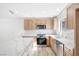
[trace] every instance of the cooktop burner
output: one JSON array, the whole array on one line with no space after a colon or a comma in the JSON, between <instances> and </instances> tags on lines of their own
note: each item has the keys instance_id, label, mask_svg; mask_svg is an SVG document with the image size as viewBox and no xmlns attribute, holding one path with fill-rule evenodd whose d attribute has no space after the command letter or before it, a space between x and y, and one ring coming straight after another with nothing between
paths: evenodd
<instances>
[{"instance_id":1,"label":"cooktop burner","mask_svg":"<svg viewBox=\"0 0 79 59\"><path fill-rule=\"evenodd\" d=\"M37 38L45 38L45 34L37 34Z\"/></svg>"}]
</instances>

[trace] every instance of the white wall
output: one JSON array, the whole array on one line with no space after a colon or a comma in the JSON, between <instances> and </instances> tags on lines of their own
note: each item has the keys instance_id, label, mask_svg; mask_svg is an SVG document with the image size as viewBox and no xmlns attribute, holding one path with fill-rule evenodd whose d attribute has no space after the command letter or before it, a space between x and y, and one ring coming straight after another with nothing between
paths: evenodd
<instances>
[{"instance_id":1,"label":"white wall","mask_svg":"<svg viewBox=\"0 0 79 59\"><path fill-rule=\"evenodd\" d=\"M23 27L24 23L23 25L24 22L23 17L20 16L16 14L12 14L8 11L11 9L18 8L21 6L17 6L17 8L15 4L11 5L13 4L9 5L11 4L0 4L0 55L20 55L23 51L25 47L24 44L25 46L24 42L25 44L24 40L25 41L21 36L21 35L23 32L24 27L23 29L24 25ZM32 41L27 38L24 38L28 41L26 41L27 44L26 45L30 44L28 43L27 42ZM20 9L22 9L21 7Z\"/></svg>"},{"instance_id":2,"label":"white wall","mask_svg":"<svg viewBox=\"0 0 79 59\"><path fill-rule=\"evenodd\" d=\"M20 33L24 32L23 31L23 20L16 18L0 18L0 55L18 55L15 53L17 53L16 49L16 45L17 41L16 40L20 37Z\"/></svg>"}]
</instances>

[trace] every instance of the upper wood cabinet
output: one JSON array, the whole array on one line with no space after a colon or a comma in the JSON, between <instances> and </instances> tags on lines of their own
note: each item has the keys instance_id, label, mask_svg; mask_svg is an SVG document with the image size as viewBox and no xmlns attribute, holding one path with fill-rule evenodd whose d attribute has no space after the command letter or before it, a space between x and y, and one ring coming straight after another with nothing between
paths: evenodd
<instances>
[{"instance_id":1,"label":"upper wood cabinet","mask_svg":"<svg viewBox=\"0 0 79 59\"><path fill-rule=\"evenodd\" d=\"M79 7L79 3L74 4L76 3L73 4L67 8L67 19L68 25L67 25L69 29L75 29L76 28L75 24L76 26L76 19L75 21L76 17L76 9L78 9Z\"/></svg>"},{"instance_id":2,"label":"upper wood cabinet","mask_svg":"<svg viewBox=\"0 0 79 59\"><path fill-rule=\"evenodd\" d=\"M75 27L75 11L74 10L75 6L73 5L69 7L68 6L67 13L67 18L68 16L67 21L68 22L67 25L68 29L74 29Z\"/></svg>"},{"instance_id":3,"label":"upper wood cabinet","mask_svg":"<svg viewBox=\"0 0 79 59\"><path fill-rule=\"evenodd\" d=\"M31 20L24 20L24 30L25 30L29 29L27 30L33 29L33 23L32 25L33 21Z\"/></svg>"},{"instance_id":4,"label":"upper wood cabinet","mask_svg":"<svg viewBox=\"0 0 79 59\"><path fill-rule=\"evenodd\" d=\"M30 22L31 21L27 20L28 21L24 20L24 29L26 30L27 29L31 29L29 28L30 24L29 26Z\"/></svg>"},{"instance_id":5,"label":"upper wood cabinet","mask_svg":"<svg viewBox=\"0 0 79 59\"><path fill-rule=\"evenodd\" d=\"M54 27L54 20L47 20L43 21L45 22L47 29L53 29Z\"/></svg>"},{"instance_id":6,"label":"upper wood cabinet","mask_svg":"<svg viewBox=\"0 0 79 59\"><path fill-rule=\"evenodd\" d=\"M48 19L25 19L24 22L24 30L32 30L36 29L36 26L39 25L46 25L46 29L53 29L54 25L54 20Z\"/></svg>"}]
</instances>

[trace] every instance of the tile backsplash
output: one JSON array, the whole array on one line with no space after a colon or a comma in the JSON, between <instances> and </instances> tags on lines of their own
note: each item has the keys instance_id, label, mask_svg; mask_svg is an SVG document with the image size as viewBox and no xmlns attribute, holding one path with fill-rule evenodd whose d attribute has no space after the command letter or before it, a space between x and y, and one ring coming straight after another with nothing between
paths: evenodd
<instances>
[{"instance_id":1,"label":"tile backsplash","mask_svg":"<svg viewBox=\"0 0 79 59\"><path fill-rule=\"evenodd\" d=\"M47 34L48 35L55 34L57 33L53 30L27 30L25 31L24 31L23 35L32 36L36 36L38 34Z\"/></svg>"},{"instance_id":2,"label":"tile backsplash","mask_svg":"<svg viewBox=\"0 0 79 59\"><path fill-rule=\"evenodd\" d=\"M70 40L74 40L74 30L66 30L68 31L63 31L62 33L62 37L67 39Z\"/></svg>"}]
</instances>

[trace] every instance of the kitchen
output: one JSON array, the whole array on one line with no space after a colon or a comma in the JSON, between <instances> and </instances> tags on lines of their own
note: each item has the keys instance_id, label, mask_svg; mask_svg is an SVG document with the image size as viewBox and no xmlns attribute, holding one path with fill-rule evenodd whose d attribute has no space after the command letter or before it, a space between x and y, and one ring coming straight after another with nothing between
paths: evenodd
<instances>
[{"instance_id":1,"label":"kitchen","mask_svg":"<svg viewBox=\"0 0 79 59\"><path fill-rule=\"evenodd\" d=\"M59 28L58 29L59 23L59 22L56 18L58 17L49 17L47 18L26 18L24 21L24 27L26 34L23 34L23 37L27 38L28 36L28 38L31 37L33 41L33 45L37 47L38 46L43 46L50 47L52 51L53 51L56 56L58 55L59 56L65 55L64 48L65 47L67 46L67 50L68 48L70 50L70 54L68 50L68 53L67 55L72 55L73 57L73 53L74 43L73 41L71 42L68 40L75 40L73 39L74 37L74 31L73 30L69 30L65 29L65 27L64 25L63 28L61 24L60 27L62 27L62 31L64 28L65 30L65 32L63 31L59 32L61 33L58 32ZM31 34L29 36L29 32L30 31ZM62 20L60 23L62 24ZM28 32L27 31L27 30L30 30Z\"/></svg>"},{"instance_id":2,"label":"kitchen","mask_svg":"<svg viewBox=\"0 0 79 59\"><path fill-rule=\"evenodd\" d=\"M77 38L79 38L78 34L79 34L78 22L79 16L78 18L79 12L79 3L73 3L69 4L71 3L65 4L66 3L60 4L30 4L32 3L28 4L7 4L3 3L5 4L0 4L1 9L0 14L1 15L0 18L0 55L8 55L25 56L75 56L79 55L79 45L78 47L79 43L79 39ZM22 14L23 12L24 14L24 15ZM29 9L28 7L29 5ZM22 7L19 7L20 6Z\"/></svg>"},{"instance_id":3,"label":"kitchen","mask_svg":"<svg viewBox=\"0 0 79 59\"><path fill-rule=\"evenodd\" d=\"M58 16L53 17L49 17L35 18L31 17L33 18L29 17L26 17L24 20L24 29L26 33L22 35L24 36L22 37L26 37L24 38L28 37L32 37L33 42L34 46L45 46L50 47L52 51L53 51L56 56L73 56L74 54L74 49L75 45L74 40L74 29L69 29L68 27L68 23L67 19L68 15L67 16L68 12L68 9L71 4L70 4L64 8ZM42 41L43 39L43 43ZM28 30L30 31L27 31ZM29 34L26 34L27 33Z\"/></svg>"}]
</instances>

